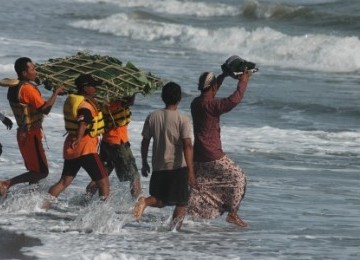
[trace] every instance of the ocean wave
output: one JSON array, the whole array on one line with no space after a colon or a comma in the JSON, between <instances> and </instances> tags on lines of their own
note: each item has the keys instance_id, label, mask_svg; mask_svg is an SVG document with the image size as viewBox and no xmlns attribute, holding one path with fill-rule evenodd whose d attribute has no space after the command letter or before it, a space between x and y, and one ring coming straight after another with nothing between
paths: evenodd
<instances>
[{"instance_id":1,"label":"ocean wave","mask_svg":"<svg viewBox=\"0 0 360 260\"><path fill-rule=\"evenodd\" d=\"M247 0L242 6L242 15L246 17L260 19L286 19L290 18L293 19L299 16L305 16L312 11L311 10L302 6L292 6L287 4L281 3L261 3L255 0Z\"/></svg>"},{"instance_id":2,"label":"ocean wave","mask_svg":"<svg viewBox=\"0 0 360 260\"><path fill-rule=\"evenodd\" d=\"M13 78L17 76L16 75L14 71L14 64L0 64L0 70L1 74L6 73L6 74L10 74L10 72L13 76Z\"/></svg>"},{"instance_id":3,"label":"ocean wave","mask_svg":"<svg viewBox=\"0 0 360 260\"><path fill-rule=\"evenodd\" d=\"M356 158L360 157L360 148L357 144L360 140L360 133L351 131L331 132L316 130L312 130L282 129L274 127L266 126L258 128L242 128L236 127L222 126L222 142L225 149L234 153L244 150L252 151L255 153L260 152L264 154L268 154L273 156L277 154L289 154L305 156L318 156L322 157L333 156L350 156ZM233 140L235 135L238 140Z\"/></svg>"},{"instance_id":4,"label":"ocean wave","mask_svg":"<svg viewBox=\"0 0 360 260\"><path fill-rule=\"evenodd\" d=\"M334 30L334 27L349 30L354 30L359 29L360 16L346 14L339 12L331 12L323 11L324 9L333 10L334 7L336 10L339 3L327 3L327 5L321 4L322 5L314 4L305 6L301 5L291 5L283 3L266 3L255 0L246 0L242 6L242 16L253 19L264 20L269 20L287 22L297 22L310 27L313 26L324 28L325 27L330 27Z\"/></svg>"},{"instance_id":5,"label":"ocean wave","mask_svg":"<svg viewBox=\"0 0 360 260\"><path fill-rule=\"evenodd\" d=\"M360 147L357 145L360 141L360 131L339 131L305 130L293 129L289 128L285 129L270 126L254 127L250 127L223 125L221 129L222 141L224 150L242 154L246 151L260 151L264 153L273 155L280 154L290 154L304 156L310 155L323 157L332 156L340 156L351 155L351 157L360 157ZM141 141L141 130L143 125L143 121L132 121L129 130L132 134L132 144L135 149L140 149L139 144Z\"/></svg>"},{"instance_id":6,"label":"ocean wave","mask_svg":"<svg viewBox=\"0 0 360 260\"><path fill-rule=\"evenodd\" d=\"M241 52L243 57L254 61L260 64L294 68L318 71L339 72L357 72L360 68L360 53L352 51L360 48L360 41L358 37L340 37L331 35L319 34L308 34L297 36L291 36L267 27L260 27L253 30L247 30L241 27L214 28L216 29L198 27L187 25L142 19L137 16L134 17L130 14L119 13L103 19L81 20L71 23L71 26L97 31L103 33L109 33L117 36L130 38L135 40L148 41L158 41L166 45L172 45L187 48L191 48L204 52L219 53L227 55Z\"/></svg>"},{"instance_id":7,"label":"ocean wave","mask_svg":"<svg viewBox=\"0 0 360 260\"><path fill-rule=\"evenodd\" d=\"M345 103L340 107L335 104L332 106L328 105L324 105L317 103L312 103L306 102L308 103L294 102L282 102L278 100L272 100L269 99L265 100L261 100L248 104L251 106L262 107L267 110L271 109L296 112L294 111L300 111L304 113L311 114L324 114L324 115L328 114L332 115L337 114L343 117L347 116L350 117L354 117L358 118L360 115L360 110L356 107L347 107Z\"/></svg>"},{"instance_id":8,"label":"ocean wave","mask_svg":"<svg viewBox=\"0 0 360 260\"><path fill-rule=\"evenodd\" d=\"M223 4L219 3L197 2L189 1L169 0L165 1L151 0L129 0L125 1L111 0L77 0L78 2L95 3L107 3L114 4L120 7L134 8L135 7L146 8L153 11L153 12L170 14L171 15L185 15L201 17L232 16L236 16L241 14L241 10L231 5Z\"/></svg>"},{"instance_id":9,"label":"ocean wave","mask_svg":"<svg viewBox=\"0 0 360 260\"><path fill-rule=\"evenodd\" d=\"M152 12L162 14L201 17L219 17L224 16L231 17L242 16L247 18L263 20L297 21L306 24L321 27L327 26L348 27L356 29L360 21L360 16L351 15L347 15L340 12L331 12L331 10L338 9L344 3L332 2L320 3L316 2L306 5L294 5L283 3L272 3L255 0L246 0L241 3L230 4L228 3L211 3L204 1L192 1L170 0L166 1L148 0L130 0L126 1L110 0L77 0L78 2L95 3L104 3L113 4L122 8L131 8L146 9ZM317 11L325 9L330 10L329 12L323 11ZM347 6L354 3L346 3Z\"/></svg>"}]
</instances>

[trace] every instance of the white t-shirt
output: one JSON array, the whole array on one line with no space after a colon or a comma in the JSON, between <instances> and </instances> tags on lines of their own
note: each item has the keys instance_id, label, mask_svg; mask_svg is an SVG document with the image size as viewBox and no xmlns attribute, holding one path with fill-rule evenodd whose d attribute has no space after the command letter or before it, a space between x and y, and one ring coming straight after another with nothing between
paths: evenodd
<instances>
[{"instance_id":1,"label":"white t-shirt","mask_svg":"<svg viewBox=\"0 0 360 260\"><path fill-rule=\"evenodd\" d=\"M153 138L152 157L152 169L153 171L178 169L186 166L183 150L183 139L192 138L192 127L190 119L185 115L184 115L177 110L173 110L159 109L149 114L145 121L142 132L143 137L147 139Z\"/></svg>"}]
</instances>

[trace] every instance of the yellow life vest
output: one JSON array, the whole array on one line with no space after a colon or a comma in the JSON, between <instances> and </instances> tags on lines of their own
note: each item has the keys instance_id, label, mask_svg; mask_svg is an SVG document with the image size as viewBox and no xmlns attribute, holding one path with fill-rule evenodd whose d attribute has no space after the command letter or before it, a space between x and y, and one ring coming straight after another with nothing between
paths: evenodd
<instances>
[{"instance_id":1,"label":"yellow life vest","mask_svg":"<svg viewBox=\"0 0 360 260\"><path fill-rule=\"evenodd\" d=\"M30 105L19 102L19 94L22 87L25 82L21 82L15 87L9 88L8 93L8 97L9 103L15 117L17 124L20 129L26 129L28 130L33 127L41 127L44 116L42 112ZM36 86L33 87L40 92ZM30 84L32 83L26 82Z\"/></svg>"},{"instance_id":2,"label":"yellow life vest","mask_svg":"<svg viewBox=\"0 0 360 260\"><path fill-rule=\"evenodd\" d=\"M93 116L92 124L89 124L87 132L91 137L95 137L104 133L104 121L102 112L98 110L95 102L89 98L85 98L84 96L80 95L70 94L67 98L64 104L63 113L64 111L65 128L68 133L76 135L79 125L77 121L77 113L80 106L83 102L88 102L91 106L95 112L96 116Z\"/></svg>"},{"instance_id":3,"label":"yellow life vest","mask_svg":"<svg viewBox=\"0 0 360 260\"><path fill-rule=\"evenodd\" d=\"M105 123L105 125L107 129L119 126L124 126L130 123L132 114L129 108L122 108L112 112L111 112L108 110L104 109L103 112Z\"/></svg>"}]
</instances>

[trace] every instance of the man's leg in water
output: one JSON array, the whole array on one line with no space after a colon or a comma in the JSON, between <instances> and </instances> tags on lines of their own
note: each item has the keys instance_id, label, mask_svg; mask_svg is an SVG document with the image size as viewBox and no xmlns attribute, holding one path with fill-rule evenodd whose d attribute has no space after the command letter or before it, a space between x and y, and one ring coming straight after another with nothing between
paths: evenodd
<instances>
[{"instance_id":1,"label":"man's leg in water","mask_svg":"<svg viewBox=\"0 0 360 260\"><path fill-rule=\"evenodd\" d=\"M160 208L164 207L164 205L162 201L152 196L150 196L146 198L144 197L140 197L136 203L134 208L133 211L133 215L136 220L140 220L144 212L145 208L149 206L154 207Z\"/></svg>"},{"instance_id":2,"label":"man's leg in water","mask_svg":"<svg viewBox=\"0 0 360 260\"><path fill-rule=\"evenodd\" d=\"M186 206L181 205L177 205L174 210L172 218L171 229L176 228L176 230L180 230L184 219L185 218L186 210Z\"/></svg>"}]
</instances>

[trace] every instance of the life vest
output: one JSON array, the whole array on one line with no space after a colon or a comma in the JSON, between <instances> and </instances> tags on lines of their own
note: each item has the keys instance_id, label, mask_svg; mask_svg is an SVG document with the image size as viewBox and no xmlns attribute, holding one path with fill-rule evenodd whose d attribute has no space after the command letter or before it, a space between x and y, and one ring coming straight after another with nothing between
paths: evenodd
<instances>
[{"instance_id":1,"label":"life vest","mask_svg":"<svg viewBox=\"0 0 360 260\"><path fill-rule=\"evenodd\" d=\"M70 94L67 98L64 104L63 113L64 111L65 128L68 133L76 135L79 125L77 121L77 113L80 106L84 102L89 103L95 112L95 116L93 115L92 123L88 125L88 128L86 133L90 135L91 137L95 137L104 133L104 121L102 112L98 110L95 102L89 98L85 98L84 96L80 95Z\"/></svg>"},{"instance_id":2,"label":"life vest","mask_svg":"<svg viewBox=\"0 0 360 260\"><path fill-rule=\"evenodd\" d=\"M27 104L19 102L19 97L20 91L24 84L27 83L33 85L36 90L40 93L37 87L31 83L27 81L22 81L16 86L8 89L7 97L11 108L15 117L17 124L20 129L26 129L28 130L33 127L41 127L44 115L41 111Z\"/></svg>"},{"instance_id":3,"label":"life vest","mask_svg":"<svg viewBox=\"0 0 360 260\"><path fill-rule=\"evenodd\" d=\"M130 123L132 114L129 108L121 108L115 111L112 111L105 109L104 108L103 112L105 123L106 128L108 129L119 126L124 126Z\"/></svg>"}]
</instances>

